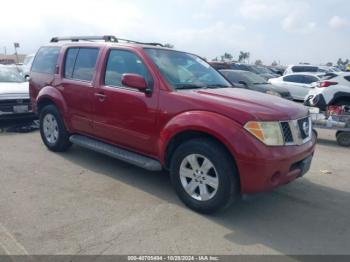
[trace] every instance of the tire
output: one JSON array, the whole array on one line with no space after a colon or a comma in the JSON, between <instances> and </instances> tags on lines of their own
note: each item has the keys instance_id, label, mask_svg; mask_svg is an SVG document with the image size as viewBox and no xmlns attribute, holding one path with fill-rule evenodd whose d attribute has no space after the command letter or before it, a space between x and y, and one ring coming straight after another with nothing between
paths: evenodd
<instances>
[{"instance_id":1,"label":"tire","mask_svg":"<svg viewBox=\"0 0 350 262\"><path fill-rule=\"evenodd\" d=\"M349 147L350 145L350 132L346 132L340 131L341 132L337 132L336 137L337 142L340 146Z\"/></svg>"},{"instance_id":2,"label":"tire","mask_svg":"<svg viewBox=\"0 0 350 262\"><path fill-rule=\"evenodd\" d=\"M41 137L44 143L49 150L56 152L62 152L67 150L71 146L71 142L69 140L69 134L66 128L58 110L56 106L52 105L48 105L44 107L40 113L40 125L39 123Z\"/></svg>"},{"instance_id":3,"label":"tire","mask_svg":"<svg viewBox=\"0 0 350 262\"><path fill-rule=\"evenodd\" d=\"M181 201L190 208L200 213L208 214L213 213L225 207L228 207L234 200L238 199L240 194L239 189L239 182L237 170L233 161L229 154L223 146L212 140L200 138L187 141L178 147L175 151L171 159L170 170L171 181ZM187 192L185 187L188 188Z\"/></svg>"}]
</instances>

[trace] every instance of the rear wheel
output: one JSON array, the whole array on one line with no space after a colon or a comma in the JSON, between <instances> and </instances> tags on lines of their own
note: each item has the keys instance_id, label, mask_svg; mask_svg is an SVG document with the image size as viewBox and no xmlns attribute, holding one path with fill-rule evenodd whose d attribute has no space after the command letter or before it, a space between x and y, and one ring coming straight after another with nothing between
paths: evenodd
<instances>
[{"instance_id":1,"label":"rear wheel","mask_svg":"<svg viewBox=\"0 0 350 262\"><path fill-rule=\"evenodd\" d=\"M336 136L337 142L339 145L346 147L349 147L350 145L350 132L348 132L340 131L341 132L337 132Z\"/></svg>"},{"instance_id":2,"label":"rear wheel","mask_svg":"<svg viewBox=\"0 0 350 262\"><path fill-rule=\"evenodd\" d=\"M202 213L212 213L230 204L234 200L238 198L239 194L239 190L238 175L234 164L228 152L219 144L209 139L193 139L179 146L173 155L171 162L170 170L172 182L179 197L187 206L196 211Z\"/></svg>"},{"instance_id":3,"label":"rear wheel","mask_svg":"<svg viewBox=\"0 0 350 262\"><path fill-rule=\"evenodd\" d=\"M44 143L50 151L61 152L67 150L71 145L69 138L69 134L66 129L63 121L57 108L53 105L48 105L43 108L40 114L40 131L42 139Z\"/></svg>"}]
</instances>

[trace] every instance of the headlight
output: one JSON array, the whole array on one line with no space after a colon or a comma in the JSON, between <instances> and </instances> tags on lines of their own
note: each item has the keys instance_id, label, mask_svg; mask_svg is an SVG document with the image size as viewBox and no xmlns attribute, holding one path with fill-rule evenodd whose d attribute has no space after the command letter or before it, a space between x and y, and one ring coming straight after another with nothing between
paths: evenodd
<instances>
[{"instance_id":1,"label":"headlight","mask_svg":"<svg viewBox=\"0 0 350 262\"><path fill-rule=\"evenodd\" d=\"M267 93L265 94L268 94L280 97L282 96L277 92L270 90L269 90L265 92Z\"/></svg>"},{"instance_id":2,"label":"headlight","mask_svg":"<svg viewBox=\"0 0 350 262\"><path fill-rule=\"evenodd\" d=\"M284 141L281 129L279 122L262 122L252 121L247 123L246 123L244 127L245 129L259 140L265 144L269 146L280 146L284 145Z\"/></svg>"}]
</instances>

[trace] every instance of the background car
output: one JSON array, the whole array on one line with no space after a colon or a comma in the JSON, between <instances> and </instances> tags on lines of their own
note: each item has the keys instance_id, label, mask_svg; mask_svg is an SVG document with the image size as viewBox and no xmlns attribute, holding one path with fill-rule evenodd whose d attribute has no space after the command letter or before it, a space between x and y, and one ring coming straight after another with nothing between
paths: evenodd
<instances>
[{"instance_id":1,"label":"background car","mask_svg":"<svg viewBox=\"0 0 350 262\"><path fill-rule=\"evenodd\" d=\"M284 72L284 75L286 75L294 73L300 73L304 72L315 73L339 73L343 72L339 69L335 67L331 66L319 66L307 65L301 64L303 65L292 65L288 66Z\"/></svg>"},{"instance_id":2,"label":"background car","mask_svg":"<svg viewBox=\"0 0 350 262\"><path fill-rule=\"evenodd\" d=\"M222 69L224 70L219 70L234 86L248 89L277 96L287 99L292 100L292 97L290 93L286 88L274 86L268 83L265 79L254 73L248 71L238 70L226 69Z\"/></svg>"},{"instance_id":3,"label":"background car","mask_svg":"<svg viewBox=\"0 0 350 262\"><path fill-rule=\"evenodd\" d=\"M289 90L294 100L300 101L304 101L304 99L313 85L312 84L317 82L321 80L320 77L314 74L308 73L294 73L296 74L291 74L282 76L277 78L269 79L269 83L270 83L275 86L279 87L283 87Z\"/></svg>"},{"instance_id":4,"label":"background car","mask_svg":"<svg viewBox=\"0 0 350 262\"><path fill-rule=\"evenodd\" d=\"M334 75L334 74L323 80L318 82L317 85L312 88L311 89L305 99L304 104L310 106L318 107L323 110L325 110L327 106L332 105L350 105L350 73L346 73L339 75Z\"/></svg>"},{"instance_id":5,"label":"background car","mask_svg":"<svg viewBox=\"0 0 350 262\"><path fill-rule=\"evenodd\" d=\"M8 119L21 118L34 117L34 113L32 111L31 105L29 97L29 85L18 71L16 67L0 66L0 120Z\"/></svg>"},{"instance_id":6,"label":"background car","mask_svg":"<svg viewBox=\"0 0 350 262\"><path fill-rule=\"evenodd\" d=\"M259 75L267 80L271 78L274 78L278 76L277 74L274 74L267 69L262 66L258 66L254 65L237 63L233 63L230 69L248 71Z\"/></svg>"}]
</instances>

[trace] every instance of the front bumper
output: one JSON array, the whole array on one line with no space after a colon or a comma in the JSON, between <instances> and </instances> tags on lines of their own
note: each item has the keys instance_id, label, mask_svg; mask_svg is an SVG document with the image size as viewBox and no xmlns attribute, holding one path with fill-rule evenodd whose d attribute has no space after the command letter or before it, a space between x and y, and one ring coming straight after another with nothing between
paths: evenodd
<instances>
[{"instance_id":1,"label":"front bumper","mask_svg":"<svg viewBox=\"0 0 350 262\"><path fill-rule=\"evenodd\" d=\"M23 98L21 97L15 98L16 97L9 99L1 99L0 102L0 120L24 119L29 118L35 118L35 114L32 110L31 104L29 98Z\"/></svg>"},{"instance_id":2,"label":"front bumper","mask_svg":"<svg viewBox=\"0 0 350 262\"><path fill-rule=\"evenodd\" d=\"M302 145L277 147L272 147L268 148L268 154L265 159L262 157L250 160L243 160L237 159L237 166L240 174L241 192L243 194L252 194L271 190L277 187L288 183L305 174L309 170L314 152L316 141L316 137L314 134L311 140Z\"/></svg>"}]
</instances>

